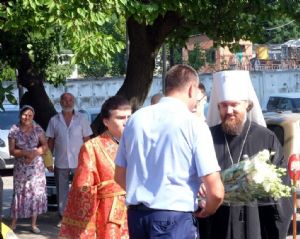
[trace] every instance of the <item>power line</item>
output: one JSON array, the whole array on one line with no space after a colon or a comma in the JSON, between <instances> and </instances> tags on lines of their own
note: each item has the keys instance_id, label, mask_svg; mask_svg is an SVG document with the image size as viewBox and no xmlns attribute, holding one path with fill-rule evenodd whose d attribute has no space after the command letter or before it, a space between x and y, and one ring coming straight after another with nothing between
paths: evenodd
<instances>
[{"instance_id":1,"label":"power line","mask_svg":"<svg viewBox=\"0 0 300 239\"><path fill-rule=\"evenodd\" d=\"M290 24L294 22L296 20L293 20L289 22L275 27L269 28L264 29L268 31L269 31L284 27L285 26Z\"/></svg>"}]
</instances>

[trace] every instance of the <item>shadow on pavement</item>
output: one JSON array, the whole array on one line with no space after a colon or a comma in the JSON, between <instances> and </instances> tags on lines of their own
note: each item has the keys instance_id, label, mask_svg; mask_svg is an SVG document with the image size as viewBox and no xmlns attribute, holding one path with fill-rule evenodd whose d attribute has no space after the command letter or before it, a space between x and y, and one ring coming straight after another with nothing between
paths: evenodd
<instances>
[{"instance_id":1,"label":"shadow on pavement","mask_svg":"<svg viewBox=\"0 0 300 239\"><path fill-rule=\"evenodd\" d=\"M35 238L52 239L57 238L57 237L59 230L56 226L59 220L56 212L50 211L46 213L38 216L37 224L41 232L39 234L35 234L31 232L31 220L30 218L24 219L18 219L17 223L17 227L15 231L14 231L17 236L21 239L24 238L24 239ZM8 218L3 218L3 222L8 225L10 224L10 219Z\"/></svg>"}]
</instances>

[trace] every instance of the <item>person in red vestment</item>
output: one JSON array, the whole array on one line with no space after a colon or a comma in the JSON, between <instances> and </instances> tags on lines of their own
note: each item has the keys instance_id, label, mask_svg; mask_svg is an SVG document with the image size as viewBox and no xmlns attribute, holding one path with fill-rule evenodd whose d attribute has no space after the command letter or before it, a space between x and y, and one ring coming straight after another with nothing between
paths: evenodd
<instances>
[{"instance_id":1,"label":"person in red vestment","mask_svg":"<svg viewBox=\"0 0 300 239\"><path fill-rule=\"evenodd\" d=\"M78 160L78 166L73 181L66 208L64 212L59 238L78 239L128 239L127 218L127 212L125 202L125 192L114 180L114 171L115 166L114 161L118 146L118 142L121 136L127 120L131 114L131 106L127 99L121 96L114 96L106 100L102 107L100 114L103 125L102 133L98 136L86 142L81 148Z\"/></svg>"}]
</instances>

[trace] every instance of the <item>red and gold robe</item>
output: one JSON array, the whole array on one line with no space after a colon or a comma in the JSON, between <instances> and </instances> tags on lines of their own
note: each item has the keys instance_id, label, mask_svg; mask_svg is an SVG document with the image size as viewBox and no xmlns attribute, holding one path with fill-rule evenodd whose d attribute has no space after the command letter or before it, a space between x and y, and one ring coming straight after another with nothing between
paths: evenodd
<instances>
[{"instance_id":1,"label":"red and gold robe","mask_svg":"<svg viewBox=\"0 0 300 239\"><path fill-rule=\"evenodd\" d=\"M125 200L125 192L114 180L114 172L115 168L114 161L118 146L118 144L106 133L103 134L86 142L81 148L78 160L78 167L76 171L68 198L67 206L64 212L59 238L78 239L129 239L128 233Z\"/></svg>"}]
</instances>

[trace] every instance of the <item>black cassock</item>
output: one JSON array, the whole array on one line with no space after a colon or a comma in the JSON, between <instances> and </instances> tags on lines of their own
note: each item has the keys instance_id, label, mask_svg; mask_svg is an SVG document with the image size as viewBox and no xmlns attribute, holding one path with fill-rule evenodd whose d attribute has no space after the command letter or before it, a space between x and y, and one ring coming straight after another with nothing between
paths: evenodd
<instances>
[{"instance_id":1,"label":"black cassock","mask_svg":"<svg viewBox=\"0 0 300 239\"><path fill-rule=\"evenodd\" d=\"M256 206L258 205L244 206L232 206L222 205L213 216L203 219L199 219L200 239L285 239L291 219L292 211L292 198L279 199L275 203L271 198L264 202L274 202L272 205ZM249 128L249 121L247 121L241 134L237 136L224 135L220 125L212 127L211 130L217 157L217 158L222 171L232 165L231 158L234 164L238 162L239 155L247 155L250 157L255 154L264 149L277 152L271 161L276 165L287 168L287 163L284 159L282 148L277 138L273 132L264 127L252 122ZM287 174L283 179L285 184L291 184ZM229 150L226 144L225 137L227 139ZM245 144L244 141L247 134Z\"/></svg>"}]
</instances>

